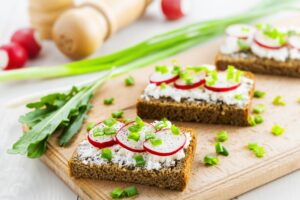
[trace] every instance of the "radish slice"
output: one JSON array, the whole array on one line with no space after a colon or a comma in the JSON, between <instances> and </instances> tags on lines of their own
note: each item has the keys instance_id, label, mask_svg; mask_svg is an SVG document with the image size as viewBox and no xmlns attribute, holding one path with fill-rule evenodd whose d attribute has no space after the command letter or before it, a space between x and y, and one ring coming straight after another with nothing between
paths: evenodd
<instances>
[{"instance_id":1,"label":"radish slice","mask_svg":"<svg viewBox=\"0 0 300 200\"><path fill-rule=\"evenodd\" d=\"M226 30L226 33L228 36L235 37L237 38L246 40L247 39L253 35L255 31L255 28L249 25L241 24L230 25Z\"/></svg>"},{"instance_id":2,"label":"radish slice","mask_svg":"<svg viewBox=\"0 0 300 200\"><path fill-rule=\"evenodd\" d=\"M190 1L188 0L162 0L161 3L161 8L163 13L168 20L176 20L182 17L187 14L190 9Z\"/></svg>"},{"instance_id":3,"label":"radish slice","mask_svg":"<svg viewBox=\"0 0 300 200\"><path fill-rule=\"evenodd\" d=\"M163 74L155 72L156 73L153 73L150 77L150 83L151 83L158 85L162 85L160 84L165 83L167 84L171 83L175 81L179 78L179 75L175 75L171 73Z\"/></svg>"},{"instance_id":4,"label":"radish slice","mask_svg":"<svg viewBox=\"0 0 300 200\"><path fill-rule=\"evenodd\" d=\"M256 33L254 37L254 42L261 47L268 49L275 49L273 50L279 49L285 46L284 44L281 44L279 40L273 39L265 35L260 31L256 32Z\"/></svg>"},{"instance_id":5,"label":"radish slice","mask_svg":"<svg viewBox=\"0 0 300 200\"><path fill-rule=\"evenodd\" d=\"M20 68L24 66L27 60L27 54L25 50L22 46L19 45L14 43L9 43L11 44L4 45L0 47L0 51L1 53L0 57L5 59L2 61L1 59L0 64L0 68L4 69L2 70L7 70L16 69Z\"/></svg>"},{"instance_id":6,"label":"radish slice","mask_svg":"<svg viewBox=\"0 0 300 200\"><path fill-rule=\"evenodd\" d=\"M196 88L200 86L205 83L205 81L206 73L204 72L198 72L200 73L192 74L191 76L193 80L192 79L192 84L187 84L185 80L183 79L179 79L174 83L174 87L178 89L186 90Z\"/></svg>"},{"instance_id":7,"label":"radish slice","mask_svg":"<svg viewBox=\"0 0 300 200\"><path fill-rule=\"evenodd\" d=\"M157 139L158 138L162 140L162 144L158 146L154 146L151 142L151 140L148 140L144 142L144 149L148 152L155 155L162 156L169 156L174 154L181 150L184 146L186 142L186 136L185 134L175 135L172 133L171 129L167 128L169 129L164 129L155 133Z\"/></svg>"},{"instance_id":8,"label":"radish slice","mask_svg":"<svg viewBox=\"0 0 300 200\"><path fill-rule=\"evenodd\" d=\"M216 92L226 92L234 90L238 88L241 84L241 82L227 81L227 73L225 72L218 72L218 80L215 85L211 86L209 86L206 82L204 86L204 87L209 90Z\"/></svg>"},{"instance_id":9,"label":"radish slice","mask_svg":"<svg viewBox=\"0 0 300 200\"><path fill-rule=\"evenodd\" d=\"M24 28L19 30L14 33L11 39L11 41L20 45L26 50L29 58L33 58L37 57L40 52L41 48L41 44L39 35L38 34L34 29L30 28Z\"/></svg>"},{"instance_id":10,"label":"radish slice","mask_svg":"<svg viewBox=\"0 0 300 200\"><path fill-rule=\"evenodd\" d=\"M115 137L116 142L121 146L126 149L133 152L144 152L143 144L145 139L145 133L149 131L155 132L155 128L150 124L145 122L145 123L141 131L139 131L139 133L140 137L138 141L135 141L127 138L130 133L131 132L127 129L131 126L135 124L135 122L132 122L122 127L118 132Z\"/></svg>"},{"instance_id":11,"label":"radish slice","mask_svg":"<svg viewBox=\"0 0 300 200\"><path fill-rule=\"evenodd\" d=\"M115 134L109 135L96 136L94 133L95 130L98 129L102 130L107 127L103 122L102 122L98 124L93 128L89 131L87 138L90 143L94 146L98 148L103 148L111 146L117 143L115 141L114 138ZM124 125L124 123L117 121L111 128L115 129L117 133Z\"/></svg>"},{"instance_id":12,"label":"radish slice","mask_svg":"<svg viewBox=\"0 0 300 200\"><path fill-rule=\"evenodd\" d=\"M290 37L288 41L291 47L295 48L299 50L300 50L300 36L298 35L294 35Z\"/></svg>"}]
</instances>

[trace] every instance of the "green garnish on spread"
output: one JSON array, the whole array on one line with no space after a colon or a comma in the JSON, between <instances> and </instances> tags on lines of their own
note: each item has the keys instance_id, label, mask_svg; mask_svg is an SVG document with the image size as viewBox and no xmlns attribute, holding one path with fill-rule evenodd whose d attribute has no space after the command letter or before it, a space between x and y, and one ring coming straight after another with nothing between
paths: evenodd
<instances>
[{"instance_id":1,"label":"green garnish on spread","mask_svg":"<svg viewBox=\"0 0 300 200\"><path fill-rule=\"evenodd\" d=\"M124 112L121 110L117 110L119 111L115 111L112 113L112 117L118 119L123 117Z\"/></svg>"},{"instance_id":2,"label":"green garnish on spread","mask_svg":"<svg viewBox=\"0 0 300 200\"><path fill-rule=\"evenodd\" d=\"M99 128L95 128L93 131L93 137L97 137L102 136L104 135L104 131Z\"/></svg>"},{"instance_id":3,"label":"green garnish on spread","mask_svg":"<svg viewBox=\"0 0 300 200\"><path fill-rule=\"evenodd\" d=\"M218 164L219 162L218 158L214 156L208 155L207 154L204 158L204 164L207 166L213 166Z\"/></svg>"},{"instance_id":4,"label":"green garnish on spread","mask_svg":"<svg viewBox=\"0 0 300 200\"><path fill-rule=\"evenodd\" d=\"M145 140L153 139L157 137L156 136L152 131L147 131L145 134Z\"/></svg>"},{"instance_id":5,"label":"green garnish on spread","mask_svg":"<svg viewBox=\"0 0 300 200\"><path fill-rule=\"evenodd\" d=\"M240 82L240 79L243 74L243 72L237 69L235 69L235 67L231 65L228 65L226 78L228 82L229 81Z\"/></svg>"},{"instance_id":6,"label":"green garnish on spread","mask_svg":"<svg viewBox=\"0 0 300 200\"><path fill-rule=\"evenodd\" d=\"M276 96L273 100L273 102L272 100L273 105L284 106L286 105L285 101L283 100L281 96Z\"/></svg>"},{"instance_id":7,"label":"green garnish on spread","mask_svg":"<svg viewBox=\"0 0 300 200\"><path fill-rule=\"evenodd\" d=\"M154 146L160 146L162 144L162 140L159 138L153 138L155 139L150 139L151 144Z\"/></svg>"},{"instance_id":8,"label":"green garnish on spread","mask_svg":"<svg viewBox=\"0 0 300 200\"><path fill-rule=\"evenodd\" d=\"M256 157L261 158L264 156L265 152L265 150L263 146L259 146L258 144L254 143L249 143L247 146L248 149L252 151L255 155Z\"/></svg>"},{"instance_id":9,"label":"green garnish on spread","mask_svg":"<svg viewBox=\"0 0 300 200\"><path fill-rule=\"evenodd\" d=\"M215 150L218 155L221 155L228 156L229 154L228 150L219 142L218 141L215 145Z\"/></svg>"},{"instance_id":10,"label":"green garnish on spread","mask_svg":"<svg viewBox=\"0 0 300 200\"><path fill-rule=\"evenodd\" d=\"M132 140L137 142L137 140L138 142L140 138L140 134L137 132L130 132L127 137L128 137L129 140Z\"/></svg>"},{"instance_id":11,"label":"green garnish on spread","mask_svg":"<svg viewBox=\"0 0 300 200\"><path fill-rule=\"evenodd\" d=\"M235 94L234 97L234 99L239 100L243 100L244 98L243 94Z\"/></svg>"},{"instance_id":12,"label":"green garnish on spread","mask_svg":"<svg viewBox=\"0 0 300 200\"><path fill-rule=\"evenodd\" d=\"M117 123L117 120L111 117L109 118L104 120L103 122L106 126L111 127Z\"/></svg>"},{"instance_id":13,"label":"green garnish on spread","mask_svg":"<svg viewBox=\"0 0 300 200\"><path fill-rule=\"evenodd\" d=\"M124 81L124 82L126 86L130 86L134 85L135 81L133 77L132 76L128 76Z\"/></svg>"},{"instance_id":14,"label":"green garnish on spread","mask_svg":"<svg viewBox=\"0 0 300 200\"><path fill-rule=\"evenodd\" d=\"M169 70L167 66L163 65L164 66L157 66L155 67L155 71L161 73L161 74L165 74L169 72Z\"/></svg>"},{"instance_id":15,"label":"green garnish on spread","mask_svg":"<svg viewBox=\"0 0 300 200\"><path fill-rule=\"evenodd\" d=\"M181 71L181 70L180 66L173 66L172 73L172 74L177 75L179 75Z\"/></svg>"},{"instance_id":16,"label":"green garnish on spread","mask_svg":"<svg viewBox=\"0 0 300 200\"><path fill-rule=\"evenodd\" d=\"M157 122L154 127L155 127L156 130L160 130L164 128L167 128L168 126L168 122L167 118L163 118L162 120Z\"/></svg>"},{"instance_id":17,"label":"green garnish on spread","mask_svg":"<svg viewBox=\"0 0 300 200\"><path fill-rule=\"evenodd\" d=\"M116 134L116 129L115 129L112 127L105 127L103 130L104 134L107 135L112 135Z\"/></svg>"},{"instance_id":18,"label":"green garnish on spread","mask_svg":"<svg viewBox=\"0 0 300 200\"><path fill-rule=\"evenodd\" d=\"M181 134L180 133L180 129L176 126L172 124L171 126L171 130L172 134L177 135Z\"/></svg>"},{"instance_id":19,"label":"green garnish on spread","mask_svg":"<svg viewBox=\"0 0 300 200\"><path fill-rule=\"evenodd\" d=\"M286 39L287 34L279 31L277 28L269 24L258 24L256 25L257 29L261 30L264 35L270 38L278 41L279 43L279 44L283 45L287 42Z\"/></svg>"},{"instance_id":20,"label":"green garnish on spread","mask_svg":"<svg viewBox=\"0 0 300 200\"><path fill-rule=\"evenodd\" d=\"M90 131L96 124L93 122L89 122L87 126L87 131Z\"/></svg>"},{"instance_id":21,"label":"green garnish on spread","mask_svg":"<svg viewBox=\"0 0 300 200\"><path fill-rule=\"evenodd\" d=\"M161 85L160 83L160 88L162 89L166 89L167 88L167 84L166 83L162 83Z\"/></svg>"},{"instance_id":22,"label":"green garnish on spread","mask_svg":"<svg viewBox=\"0 0 300 200\"><path fill-rule=\"evenodd\" d=\"M103 102L105 105L109 105L113 104L114 100L114 98L112 97L108 98L107 98L103 100Z\"/></svg>"},{"instance_id":23,"label":"green garnish on spread","mask_svg":"<svg viewBox=\"0 0 300 200\"><path fill-rule=\"evenodd\" d=\"M140 167L144 167L146 163L144 159L143 155L139 154L137 155L136 155L133 157L136 162L136 166Z\"/></svg>"},{"instance_id":24,"label":"green garnish on spread","mask_svg":"<svg viewBox=\"0 0 300 200\"><path fill-rule=\"evenodd\" d=\"M264 112L265 110L265 105L263 104L256 104L258 105L254 106L253 111L253 113L260 114Z\"/></svg>"},{"instance_id":25,"label":"green garnish on spread","mask_svg":"<svg viewBox=\"0 0 300 200\"><path fill-rule=\"evenodd\" d=\"M249 49L250 47L244 40L240 39L238 39L237 42L238 45L240 50L243 51L245 51Z\"/></svg>"},{"instance_id":26,"label":"green garnish on spread","mask_svg":"<svg viewBox=\"0 0 300 200\"><path fill-rule=\"evenodd\" d=\"M228 140L228 133L227 132L223 130L224 131L219 131L221 132L217 133L216 137L216 141L219 142L224 142Z\"/></svg>"},{"instance_id":27,"label":"green garnish on spread","mask_svg":"<svg viewBox=\"0 0 300 200\"><path fill-rule=\"evenodd\" d=\"M285 130L283 127L278 124L275 124L272 128L271 132L272 132L273 135L278 136L283 134Z\"/></svg>"},{"instance_id":28,"label":"green garnish on spread","mask_svg":"<svg viewBox=\"0 0 300 200\"><path fill-rule=\"evenodd\" d=\"M210 86L211 86L215 85L218 80L218 78L217 71L215 70L213 70L209 72L209 76L205 78L206 84Z\"/></svg>"},{"instance_id":29,"label":"green garnish on spread","mask_svg":"<svg viewBox=\"0 0 300 200\"><path fill-rule=\"evenodd\" d=\"M101 158L103 158L109 161L111 161L113 156L112 157L112 153L111 149L107 148L103 148L101 151Z\"/></svg>"},{"instance_id":30,"label":"green garnish on spread","mask_svg":"<svg viewBox=\"0 0 300 200\"><path fill-rule=\"evenodd\" d=\"M266 93L262 91L258 90L255 90L254 95L255 98L263 98L264 97Z\"/></svg>"},{"instance_id":31,"label":"green garnish on spread","mask_svg":"<svg viewBox=\"0 0 300 200\"><path fill-rule=\"evenodd\" d=\"M137 116L135 120L135 123L132 125L128 127L128 129L130 132L134 132L137 133L142 130L142 129L144 126L144 122L141 118Z\"/></svg>"}]
</instances>

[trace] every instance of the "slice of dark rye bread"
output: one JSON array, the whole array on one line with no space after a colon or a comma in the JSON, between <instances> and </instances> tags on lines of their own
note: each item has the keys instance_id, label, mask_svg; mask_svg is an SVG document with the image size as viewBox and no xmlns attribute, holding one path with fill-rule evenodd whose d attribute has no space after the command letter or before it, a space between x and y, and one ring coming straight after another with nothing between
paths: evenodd
<instances>
[{"instance_id":1,"label":"slice of dark rye bread","mask_svg":"<svg viewBox=\"0 0 300 200\"><path fill-rule=\"evenodd\" d=\"M146 185L150 186L154 186L166 189L183 191L185 189L189 179L192 163L194 156L197 144L195 131L193 129L181 128L182 131L191 133L191 140L189 145L187 149L185 149L185 158L176 162L175 166L165 167L159 170L148 170L144 168L140 167L118 166L120 165L112 163L99 165L95 164L85 164L80 160L76 149L69 161L70 175L79 178L87 178L104 180L108 180L120 182L127 182Z\"/></svg>"},{"instance_id":2,"label":"slice of dark rye bread","mask_svg":"<svg viewBox=\"0 0 300 200\"><path fill-rule=\"evenodd\" d=\"M220 52L216 55L215 60L215 66L220 70L226 70L228 65L232 65L241 70L250 71L254 73L268 74L277 75L281 75L295 77L300 77L300 60L295 60L289 59L285 62L281 61L277 61L273 59L263 58L257 56L249 51L246 52L241 52L227 55Z\"/></svg>"},{"instance_id":3,"label":"slice of dark rye bread","mask_svg":"<svg viewBox=\"0 0 300 200\"><path fill-rule=\"evenodd\" d=\"M253 86L249 92L250 98L245 107L244 108L233 105L229 105L222 103L212 103L201 101L197 102L193 102L185 100L177 102L172 99L168 98L162 98L158 99L150 98L150 100L146 100L140 97L137 102L137 115L143 118L152 119L160 119L164 117L170 120L190 122L196 122L212 124L225 124L241 126L246 126L250 125L248 120L250 113L251 104L255 87L255 78L253 74L249 72L244 72L245 76L253 80L254 82Z\"/></svg>"}]
</instances>

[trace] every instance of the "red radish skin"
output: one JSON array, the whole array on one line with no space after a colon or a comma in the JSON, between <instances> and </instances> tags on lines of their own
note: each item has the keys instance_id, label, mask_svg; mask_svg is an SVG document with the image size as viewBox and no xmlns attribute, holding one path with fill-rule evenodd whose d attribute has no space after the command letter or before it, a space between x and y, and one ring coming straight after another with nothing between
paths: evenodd
<instances>
[{"instance_id":1,"label":"red radish skin","mask_svg":"<svg viewBox=\"0 0 300 200\"><path fill-rule=\"evenodd\" d=\"M11 41L20 45L24 47L24 49L26 49L28 56L28 57L32 59L37 57L39 54L41 50L41 46L37 33L34 29L30 28L22 28L24 29L17 30L13 35L11 39Z\"/></svg>"},{"instance_id":2,"label":"red radish skin","mask_svg":"<svg viewBox=\"0 0 300 200\"><path fill-rule=\"evenodd\" d=\"M205 83L205 79L203 79L193 84L189 85L181 85L176 82L174 83L174 87L178 89L187 90L191 89L196 88L204 84Z\"/></svg>"},{"instance_id":3,"label":"red radish skin","mask_svg":"<svg viewBox=\"0 0 300 200\"><path fill-rule=\"evenodd\" d=\"M121 128L120 129L115 136L114 139L120 146L128 150L133 152L140 153L145 151L143 147L138 149L137 148L133 148L125 144L118 138L118 135L121 134L122 129L124 129L133 124L134 122L135 124L134 120L133 122L131 122L125 125ZM155 131L155 129L153 125L149 123L145 123L145 127L147 125L152 127L153 131Z\"/></svg>"},{"instance_id":4,"label":"red radish skin","mask_svg":"<svg viewBox=\"0 0 300 200\"><path fill-rule=\"evenodd\" d=\"M171 83L175 81L179 78L179 75L176 75L171 78L165 80L159 81L157 81L151 80L151 76L150 79L150 83L155 84L158 86L162 84L163 83L167 84Z\"/></svg>"},{"instance_id":5,"label":"red radish skin","mask_svg":"<svg viewBox=\"0 0 300 200\"><path fill-rule=\"evenodd\" d=\"M183 17L183 16L187 14L188 8L189 2L190 4L189 0L162 0L161 3L161 8L163 13L168 20L176 20Z\"/></svg>"},{"instance_id":6,"label":"red radish skin","mask_svg":"<svg viewBox=\"0 0 300 200\"><path fill-rule=\"evenodd\" d=\"M266 41L264 41L264 39L266 40L265 36L261 33L259 32L257 32L254 37L253 40L256 44L263 48L274 50L277 50L282 48L286 46L285 44L283 45L279 44L278 41L277 41L270 39ZM265 44L269 42L273 42L275 44Z\"/></svg>"},{"instance_id":7,"label":"red radish skin","mask_svg":"<svg viewBox=\"0 0 300 200\"><path fill-rule=\"evenodd\" d=\"M216 92L226 92L234 90L238 88L241 84L242 83L236 83L238 84L228 87L219 87L209 86L205 84L205 85L204 87L209 90Z\"/></svg>"},{"instance_id":8,"label":"red radish skin","mask_svg":"<svg viewBox=\"0 0 300 200\"><path fill-rule=\"evenodd\" d=\"M176 153L182 149L183 149L185 144L186 144L186 135L182 133L182 134L184 137L184 139L182 143L179 147L172 151L168 152L160 152L153 149L151 149L151 146L150 141L146 140L143 145L145 150L150 153L154 155L161 156L170 156ZM162 129L162 130L155 132L157 133L161 131L164 131L169 130L170 132L172 131L168 128L166 129ZM172 134L171 132L170 134ZM177 137L176 135L175 137Z\"/></svg>"},{"instance_id":9,"label":"red radish skin","mask_svg":"<svg viewBox=\"0 0 300 200\"><path fill-rule=\"evenodd\" d=\"M24 66L27 60L27 53L25 49L21 46L19 44L13 43L9 43L11 44L7 44L0 47L1 54L5 57L4 60L4 64L3 62L2 64L0 60L0 67L1 68L4 70L9 70L21 68Z\"/></svg>"}]
</instances>

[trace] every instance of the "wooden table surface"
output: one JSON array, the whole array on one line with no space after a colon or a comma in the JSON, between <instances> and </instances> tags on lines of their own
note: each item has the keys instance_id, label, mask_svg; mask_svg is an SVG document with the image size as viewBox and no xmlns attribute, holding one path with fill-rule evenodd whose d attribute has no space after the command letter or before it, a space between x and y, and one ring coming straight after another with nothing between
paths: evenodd
<instances>
[{"instance_id":1,"label":"wooden table surface","mask_svg":"<svg viewBox=\"0 0 300 200\"><path fill-rule=\"evenodd\" d=\"M56 199L75 199L78 197L39 160L32 160L19 156L13 156L6 154L6 149L18 138L21 131L21 127L17 122L18 115L24 111L24 108L9 110L0 107L0 132L1 136L0 143L0 199L41 199L45 200ZM258 0L252 1L230 0L212 0L208 1L202 0L192 0L194 11L187 17L182 20L174 22L166 22L160 14L158 2L155 2L150 8L146 14L140 21L117 34L98 51L94 56L114 51L126 47L150 36L182 25L201 20L230 15L244 10L258 2ZM81 76L41 81L24 81L16 83L0 84L0 106L23 96L61 87L78 83L97 76L97 74L90 74ZM300 172L298 171L252 191L241 196L237 199L246 200L266 200L270 199L275 200L283 199L296 200L300 199ZM2 0L0 3L0 44L7 42L12 32L18 28L28 26L27 7L27 0L12 0L6 1ZM28 62L28 65L53 65L69 61L61 54L58 51L51 42L45 42L42 54L37 60ZM272 21L274 17L280 18L283 15L277 15L264 20Z\"/></svg>"}]
</instances>

